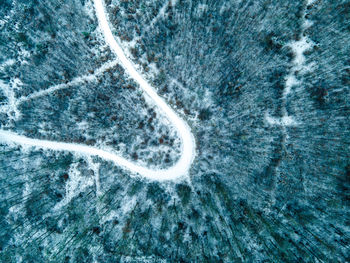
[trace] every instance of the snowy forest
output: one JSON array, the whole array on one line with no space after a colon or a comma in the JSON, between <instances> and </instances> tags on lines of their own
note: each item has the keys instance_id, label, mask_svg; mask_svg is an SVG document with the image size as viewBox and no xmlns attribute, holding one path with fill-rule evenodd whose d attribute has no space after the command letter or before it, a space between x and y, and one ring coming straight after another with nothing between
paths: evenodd
<instances>
[{"instance_id":1,"label":"snowy forest","mask_svg":"<svg viewBox=\"0 0 350 263\"><path fill-rule=\"evenodd\" d=\"M0 0L0 262L92 262L350 262L350 2L346 0L284 0ZM166 170L183 161L186 141L174 121L177 117L185 123L196 143L188 172L172 180L155 180L131 171L124 167L147 167L148 171ZM97 11L101 1L110 30L116 42L144 81L134 77L121 56L112 47ZM131 162L124 166L105 157L107 152ZM143 87L147 81L162 101L158 102ZM59 142L49 149L39 142ZM164 101L169 107L169 112L158 106ZM85 145L80 152L75 149L75 145ZM93 148L99 154L85 154Z\"/></svg>"}]
</instances>

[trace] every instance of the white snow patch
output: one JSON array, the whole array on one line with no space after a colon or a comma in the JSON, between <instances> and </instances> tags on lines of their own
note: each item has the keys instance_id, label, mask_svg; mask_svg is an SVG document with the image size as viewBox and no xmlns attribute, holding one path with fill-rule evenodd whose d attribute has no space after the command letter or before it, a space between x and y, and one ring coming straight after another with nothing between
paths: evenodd
<instances>
[{"instance_id":1,"label":"white snow patch","mask_svg":"<svg viewBox=\"0 0 350 263\"><path fill-rule=\"evenodd\" d=\"M307 0L307 5L309 6L313 4L316 0Z\"/></svg>"},{"instance_id":2,"label":"white snow patch","mask_svg":"<svg viewBox=\"0 0 350 263\"><path fill-rule=\"evenodd\" d=\"M300 68L305 62L304 52L308 50L313 47L313 43L307 37L303 36L300 40L296 41L294 41L291 43L289 45L295 55L294 61L293 62L295 65L296 69Z\"/></svg>"},{"instance_id":3,"label":"white snow patch","mask_svg":"<svg viewBox=\"0 0 350 263\"><path fill-rule=\"evenodd\" d=\"M307 20L306 19L303 25L304 29L306 29L310 27L314 24L313 21Z\"/></svg>"},{"instance_id":4,"label":"white snow patch","mask_svg":"<svg viewBox=\"0 0 350 263\"><path fill-rule=\"evenodd\" d=\"M272 125L280 124L280 120L272 117L270 115L266 115L265 118L268 123Z\"/></svg>"},{"instance_id":5,"label":"white snow patch","mask_svg":"<svg viewBox=\"0 0 350 263\"><path fill-rule=\"evenodd\" d=\"M286 81L285 88L283 92L283 96L285 99L290 92L291 92L291 88L296 85L300 83L295 77L294 70L292 73L287 76Z\"/></svg>"},{"instance_id":6,"label":"white snow patch","mask_svg":"<svg viewBox=\"0 0 350 263\"><path fill-rule=\"evenodd\" d=\"M100 163L94 162L94 160L89 156L87 159L88 168L92 170L94 174L95 180L96 192L96 196L98 197L102 195L101 191L100 180L100 175L99 171Z\"/></svg>"},{"instance_id":7,"label":"white snow patch","mask_svg":"<svg viewBox=\"0 0 350 263\"><path fill-rule=\"evenodd\" d=\"M134 208L137 202L137 200L135 196L131 198L132 199L127 198L122 201L122 203L118 209L119 210L115 210L113 209L110 211L100 219L100 224L104 224L105 222L113 220L119 218L121 218L121 216L126 215Z\"/></svg>"},{"instance_id":8,"label":"white snow patch","mask_svg":"<svg viewBox=\"0 0 350 263\"><path fill-rule=\"evenodd\" d=\"M93 179L85 176L82 176L81 173L78 168L79 163L74 163L73 165L72 163L68 172L69 176L68 180L66 184L66 193L63 199L58 203L54 206L52 210L53 212L61 210L61 208L68 204L71 200L82 192L88 187L93 185Z\"/></svg>"},{"instance_id":9,"label":"white snow patch","mask_svg":"<svg viewBox=\"0 0 350 263\"><path fill-rule=\"evenodd\" d=\"M23 48L22 47L19 53L18 53L21 58L19 61L20 61L21 65L28 64L29 64L28 61L25 60L30 57L30 52L26 50Z\"/></svg>"},{"instance_id":10,"label":"white snow patch","mask_svg":"<svg viewBox=\"0 0 350 263\"><path fill-rule=\"evenodd\" d=\"M265 117L266 121L271 125L291 126L295 126L298 125L298 122L294 120L292 116L286 115L281 118L277 118L271 117L268 113Z\"/></svg>"},{"instance_id":11,"label":"white snow patch","mask_svg":"<svg viewBox=\"0 0 350 263\"><path fill-rule=\"evenodd\" d=\"M206 12L208 9L208 5L204 4L200 3L202 4L198 4L197 9L197 16L202 16L204 12Z\"/></svg>"},{"instance_id":12,"label":"white snow patch","mask_svg":"<svg viewBox=\"0 0 350 263\"><path fill-rule=\"evenodd\" d=\"M220 9L219 13L220 13L221 16L229 6L229 5L226 4L228 3L223 3L223 4Z\"/></svg>"},{"instance_id":13,"label":"white snow patch","mask_svg":"<svg viewBox=\"0 0 350 263\"><path fill-rule=\"evenodd\" d=\"M283 116L281 121L281 125L286 126L294 126L298 124L293 118L294 117L286 115L284 116Z\"/></svg>"},{"instance_id":14,"label":"white snow patch","mask_svg":"<svg viewBox=\"0 0 350 263\"><path fill-rule=\"evenodd\" d=\"M5 96L7 97L7 104L1 106L0 108L0 112L7 113L8 116L10 120L15 120L19 118L20 114L20 112L17 107L17 99L15 95L15 90L20 88L20 87L23 83L17 78L11 80L9 84L5 84L5 82L0 79L0 88Z\"/></svg>"},{"instance_id":15,"label":"white snow patch","mask_svg":"<svg viewBox=\"0 0 350 263\"><path fill-rule=\"evenodd\" d=\"M87 15L92 19L95 19L94 7L92 2L90 1L86 1L84 6L84 10Z\"/></svg>"},{"instance_id":16,"label":"white snow patch","mask_svg":"<svg viewBox=\"0 0 350 263\"><path fill-rule=\"evenodd\" d=\"M80 130L84 131L88 129L89 125L85 120L82 121L77 123L77 128Z\"/></svg>"},{"instance_id":17,"label":"white snow patch","mask_svg":"<svg viewBox=\"0 0 350 263\"><path fill-rule=\"evenodd\" d=\"M0 70L2 70L6 67L14 65L16 61L13 59L9 59L5 61L0 65Z\"/></svg>"}]
</instances>

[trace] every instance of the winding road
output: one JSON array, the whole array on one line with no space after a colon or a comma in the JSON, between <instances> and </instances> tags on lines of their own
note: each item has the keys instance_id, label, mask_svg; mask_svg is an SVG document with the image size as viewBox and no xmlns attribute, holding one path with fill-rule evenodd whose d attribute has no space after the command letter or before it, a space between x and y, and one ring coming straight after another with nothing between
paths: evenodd
<instances>
[{"instance_id":1,"label":"winding road","mask_svg":"<svg viewBox=\"0 0 350 263\"><path fill-rule=\"evenodd\" d=\"M90 146L79 144L59 142L44 140L34 139L23 136L10 131L0 130L0 142L11 144L16 144L60 151L67 151L89 156L97 156L105 160L114 162L117 165L133 173L138 174L143 177L153 180L161 181L174 180L187 175L195 156L195 139L188 124L176 114L174 110L160 97L152 86L138 73L134 64L127 58L122 49L114 37L110 28L104 5L102 0L93 0L98 21L106 42L119 59L121 64L130 75L139 85L142 90L152 99L154 103L176 128L182 142L181 149L181 156L174 166L167 169L151 169L139 165L112 152Z\"/></svg>"}]
</instances>

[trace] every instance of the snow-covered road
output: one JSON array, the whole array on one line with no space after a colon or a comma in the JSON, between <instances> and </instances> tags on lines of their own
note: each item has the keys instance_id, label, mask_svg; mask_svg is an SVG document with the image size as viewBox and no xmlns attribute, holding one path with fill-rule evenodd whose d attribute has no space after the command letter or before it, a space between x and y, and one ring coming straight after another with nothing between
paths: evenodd
<instances>
[{"instance_id":1,"label":"snow-covered road","mask_svg":"<svg viewBox=\"0 0 350 263\"><path fill-rule=\"evenodd\" d=\"M182 143L181 150L181 156L175 165L167 169L162 169L156 170L147 168L136 164L112 152L107 151L98 148L85 145L71 143L57 142L45 140L33 139L8 131L0 130L0 141L6 143L11 143L53 150L74 152L80 154L91 156L98 156L106 160L111 161L120 166L134 173L136 173L148 179L162 181L169 180L173 180L183 176L187 175L195 156L195 142L194 137L187 123L177 115L173 109L158 95L153 87L139 74L130 60L126 56L114 37L110 28L104 7L103 0L94 0L95 9L99 24L105 39L111 49L116 55L125 69L130 75L139 85L146 94L151 98L153 102L169 120L177 130Z\"/></svg>"}]
</instances>

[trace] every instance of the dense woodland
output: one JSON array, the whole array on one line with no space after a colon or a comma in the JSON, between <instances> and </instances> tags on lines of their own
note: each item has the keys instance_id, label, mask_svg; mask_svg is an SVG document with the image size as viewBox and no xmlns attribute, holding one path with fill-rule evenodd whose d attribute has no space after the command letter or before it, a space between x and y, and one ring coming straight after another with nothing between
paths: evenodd
<instances>
[{"instance_id":1,"label":"dense woodland","mask_svg":"<svg viewBox=\"0 0 350 263\"><path fill-rule=\"evenodd\" d=\"M148 1L106 0L105 4L114 33L129 57L162 97L189 123L196 140L196 156L188 180L162 183L145 180L99 158L79 156L68 152L58 152L0 144L0 262L146 262L271 262L349 262L350 236L350 67L350 5L348 1L318 1L228 0ZM134 161L152 167L169 167L178 159L181 143L174 129L159 111L145 99L138 85L128 76L106 44L98 28L92 1L84 0L43 1L3 0L0 5L0 127L33 138L80 143L113 150ZM296 55L290 45L306 37L312 46L304 54L305 62L295 71ZM279 120L290 115L294 121L290 124L269 122L267 116ZM297 81L286 94L286 79L292 74ZM42 92L53 87L58 89L49 93Z\"/></svg>"}]
</instances>

